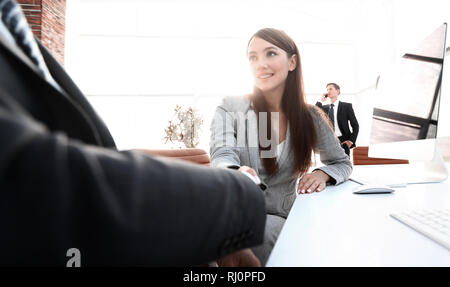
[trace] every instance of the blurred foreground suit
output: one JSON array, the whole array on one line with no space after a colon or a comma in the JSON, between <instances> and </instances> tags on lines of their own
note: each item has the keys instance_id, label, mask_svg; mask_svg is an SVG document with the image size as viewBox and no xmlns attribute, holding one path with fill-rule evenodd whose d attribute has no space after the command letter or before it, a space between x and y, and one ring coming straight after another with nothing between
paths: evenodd
<instances>
[{"instance_id":1,"label":"blurred foreground suit","mask_svg":"<svg viewBox=\"0 0 450 287\"><path fill-rule=\"evenodd\" d=\"M33 64L20 49L0 36L0 265L51 265L64 266L70 258L65 255L69 248L78 248L81 253L81 266L96 265L187 265L205 263L240 249L262 244L266 213L263 196L258 187L244 175L236 171L210 168L148 156L138 152L118 152L107 128L77 87L46 49L38 43L50 73L63 90L59 91L41 76Z\"/></svg>"}]
</instances>

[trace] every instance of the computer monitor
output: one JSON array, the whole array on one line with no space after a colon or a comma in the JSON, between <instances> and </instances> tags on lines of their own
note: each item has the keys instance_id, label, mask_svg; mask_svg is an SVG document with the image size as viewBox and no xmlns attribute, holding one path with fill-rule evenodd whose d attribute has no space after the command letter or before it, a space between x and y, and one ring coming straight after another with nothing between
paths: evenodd
<instances>
[{"instance_id":1,"label":"computer monitor","mask_svg":"<svg viewBox=\"0 0 450 287\"><path fill-rule=\"evenodd\" d=\"M399 178L397 183L417 183L441 181L447 178L447 171L437 148L436 141L439 118L440 99L443 76L443 68L445 55L447 28L447 24L443 23L414 49L407 53L386 73L379 76L376 84L369 151L369 157L399 159L406 159L410 161L409 167L411 178ZM389 184L395 184L391 178Z\"/></svg>"}]
</instances>

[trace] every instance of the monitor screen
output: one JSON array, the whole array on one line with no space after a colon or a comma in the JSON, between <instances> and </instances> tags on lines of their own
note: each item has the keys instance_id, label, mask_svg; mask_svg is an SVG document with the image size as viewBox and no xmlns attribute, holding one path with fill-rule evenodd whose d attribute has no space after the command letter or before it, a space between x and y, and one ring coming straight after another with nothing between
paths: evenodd
<instances>
[{"instance_id":1,"label":"monitor screen","mask_svg":"<svg viewBox=\"0 0 450 287\"><path fill-rule=\"evenodd\" d=\"M390 158L426 160L433 156L435 144L431 139L435 139L437 134L439 107L445 50L445 44L447 29L447 24L445 23L440 26L413 49L403 55L399 61L385 73L378 77L376 87L371 129L369 156ZM410 146L405 141L413 141ZM385 143L394 143L390 145L379 145ZM417 152L418 147L422 152ZM399 142L403 144L394 144Z\"/></svg>"}]
</instances>

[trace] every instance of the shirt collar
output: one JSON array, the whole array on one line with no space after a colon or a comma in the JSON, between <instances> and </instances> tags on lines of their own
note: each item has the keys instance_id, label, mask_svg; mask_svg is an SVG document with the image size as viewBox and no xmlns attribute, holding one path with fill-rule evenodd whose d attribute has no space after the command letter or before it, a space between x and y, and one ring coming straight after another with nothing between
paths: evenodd
<instances>
[{"instance_id":1,"label":"shirt collar","mask_svg":"<svg viewBox=\"0 0 450 287\"><path fill-rule=\"evenodd\" d=\"M15 45L15 41L8 29L5 26L1 20L0 21L0 37L2 37L7 40L7 41L13 45Z\"/></svg>"}]
</instances>

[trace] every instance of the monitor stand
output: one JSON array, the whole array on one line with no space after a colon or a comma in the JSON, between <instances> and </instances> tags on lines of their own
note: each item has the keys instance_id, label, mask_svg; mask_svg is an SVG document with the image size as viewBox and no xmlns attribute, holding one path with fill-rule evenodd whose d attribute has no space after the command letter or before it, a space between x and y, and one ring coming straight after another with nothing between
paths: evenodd
<instances>
[{"instance_id":1,"label":"monitor stand","mask_svg":"<svg viewBox=\"0 0 450 287\"><path fill-rule=\"evenodd\" d=\"M423 175L421 176L415 172L414 173L418 178L406 183L425 183L442 182L448 178L448 171L444 160L442 156L438 145L436 145L434 155L432 161L410 161L411 169L422 171Z\"/></svg>"},{"instance_id":2,"label":"monitor stand","mask_svg":"<svg viewBox=\"0 0 450 287\"><path fill-rule=\"evenodd\" d=\"M437 145L436 144L433 158L432 160L426 161L412 161L408 164L367 165L357 165L353 167L353 171L350 178L351 180L361 184L374 185L386 185L392 187L400 187L409 184L432 183L441 182L447 179L448 173L445 163Z\"/></svg>"}]
</instances>

